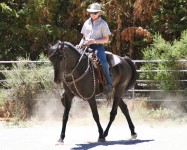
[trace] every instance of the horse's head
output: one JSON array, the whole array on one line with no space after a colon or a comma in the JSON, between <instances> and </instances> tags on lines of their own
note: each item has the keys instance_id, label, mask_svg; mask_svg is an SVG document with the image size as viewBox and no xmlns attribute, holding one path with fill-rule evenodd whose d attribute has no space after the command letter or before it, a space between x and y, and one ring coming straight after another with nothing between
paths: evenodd
<instances>
[{"instance_id":1,"label":"horse's head","mask_svg":"<svg viewBox=\"0 0 187 150\"><path fill-rule=\"evenodd\" d=\"M67 74L71 72L75 67L79 61L79 58L80 60L82 54L81 53L75 46L68 42L63 42L59 41L53 46L49 45L48 50L48 57L51 62L52 62L54 69L54 82L56 83L60 83L62 81L63 73L64 71ZM84 57L82 58L86 58L88 57Z\"/></svg>"},{"instance_id":2,"label":"horse's head","mask_svg":"<svg viewBox=\"0 0 187 150\"><path fill-rule=\"evenodd\" d=\"M52 64L54 69L54 82L58 84L59 83L62 81L62 77L63 65L62 66L63 62L64 55L63 51L64 47L64 42L59 41L53 46L49 45L48 48L48 57Z\"/></svg>"},{"instance_id":3,"label":"horse's head","mask_svg":"<svg viewBox=\"0 0 187 150\"><path fill-rule=\"evenodd\" d=\"M58 58L58 60L61 56L62 58L63 52L62 50L64 46L64 43L60 41L59 41L53 46L52 47L49 43L48 48L48 57L51 62L52 62L54 58Z\"/></svg>"}]
</instances>

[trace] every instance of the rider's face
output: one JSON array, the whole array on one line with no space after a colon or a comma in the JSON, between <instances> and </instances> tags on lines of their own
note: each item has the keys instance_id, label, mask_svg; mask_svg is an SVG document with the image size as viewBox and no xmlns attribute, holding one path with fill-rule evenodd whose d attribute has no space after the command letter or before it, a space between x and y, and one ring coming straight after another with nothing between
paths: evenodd
<instances>
[{"instance_id":1,"label":"rider's face","mask_svg":"<svg viewBox=\"0 0 187 150\"><path fill-rule=\"evenodd\" d=\"M97 18L98 20L99 14L99 12L93 12L95 13L90 13L90 15L94 22Z\"/></svg>"}]
</instances>

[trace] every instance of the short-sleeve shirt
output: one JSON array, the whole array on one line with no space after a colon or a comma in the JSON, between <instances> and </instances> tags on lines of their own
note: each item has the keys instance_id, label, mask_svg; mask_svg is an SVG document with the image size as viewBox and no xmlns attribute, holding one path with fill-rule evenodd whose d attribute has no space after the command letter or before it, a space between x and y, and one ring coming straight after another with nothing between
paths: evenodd
<instances>
[{"instance_id":1,"label":"short-sleeve shirt","mask_svg":"<svg viewBox=\"0 0 187 150\"><path fill-rule=\"evenodd\" d=\"M111 35L111 34L110 30L106 21L104 21L100 16L97 20L92 23L91 18L90 18L87 20L85 22L82 28L81 32L85 37L86 40L90 39L94 39L97 40L101 39L105 36Z\"/></svg>"}]
</instances>

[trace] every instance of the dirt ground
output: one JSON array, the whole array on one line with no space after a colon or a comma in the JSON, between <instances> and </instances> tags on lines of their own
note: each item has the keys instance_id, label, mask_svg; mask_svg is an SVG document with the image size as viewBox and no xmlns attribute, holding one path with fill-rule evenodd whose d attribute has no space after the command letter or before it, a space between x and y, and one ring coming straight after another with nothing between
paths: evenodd
<instances>
[{"instance_id":1,"label":"dirt ground","mask_svg":"<svg viewBox=\"0 0 187 150\"><path fill-rule=\"evenodd\" d=\"M183 124L179 125L170 125L167 123L162 124L144 123L136 123L136 131L138 135L137 139L133 140L130 139L130 132L126 123L117 122L113 124L109 133L108 137L106 138L106 142L97 142L98 135L97 128L94 122L90 119L84 120L83 118L76 121L70 121L68 124L64 145L56 145L58 138L60 134L61 126L61 121L52 122L54 123L48 122L33 123L28 127L8 127L2 122L0 122L0 150L63 150L93 150L123 150L121 149L130 150L182 150L186 149L187 145L186 141L187 137L187 125ZM105 127L107 123L103 123L103 127ZM82 122L88 122L86 123L80 123Z\"/></svg>"},{"instance_id":2,"label":"dirt ground","mask_svg":"<svg viewBox=\"0 0 187 150\"><path fill-rule=\"evenodd\" d=\"M168 121L146 121L146 118L142 118L141 116L137 116L130 112L133 121L135 125L135 130L138 135L137 139L131 141L130 131L128 127L127 123L124 117L121 112L119 112L110 130L108 137L106 138L106 142L97 142L98 134L97 127L92 117L92 114L88 111L86 103L82 103L80 107L78 103L74 103L67 126L66 137L63 145L57 145L57 141L59 137L61 129L61 116L62 111L60 106L58 110L59 115L53 111L48 111L51 110L53 105L55 111L58 106L49 104L49 107L44 108L41 104L42 108L43 109L39 108L40 112L37 112L37 119L34 118L30 121L21 125L21 127L11 126L7 126L7 123L0 121L0 150L185 150L187 146L187 123ZM100 118L101 123L104 129L106 128L110 112L104 108L99 108ZM43 118L46 121L38 121L38 117L39 119Z\"/></svg>"}]
</instances>

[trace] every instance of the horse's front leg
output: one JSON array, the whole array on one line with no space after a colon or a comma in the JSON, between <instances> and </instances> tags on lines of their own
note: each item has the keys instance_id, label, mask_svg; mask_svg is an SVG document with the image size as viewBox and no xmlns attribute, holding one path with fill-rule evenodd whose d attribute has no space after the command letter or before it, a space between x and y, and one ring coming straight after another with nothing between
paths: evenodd
<instances>
[{"instance_id":1,"label":"horse's front leg","mask_svg":"<svg viewBox=\"0 0 187 150\"><path fill-rule=\"evenodd\" d=\"M70 110L73 97L73 95L69 95L69 97L64 91L63 96L61 100L62 103L64 107L64 112L62 122L62 128L60 138L58 141L59 143L63 143L65 136L66 127L69 115L69 112Z\"/></svg>"},{"instance_id":2,"label":"horse's front leg","mask_svg":"<svg viewBox=\"0 0 187 150\"><path fill-rule=\"evenodd\" d=\"M94 97L93 99L89 99L88 102L90 106L92 113L94 119L96 123L98 128L99 136L98 141L105 141L105 138L103 134L103 129L100 123L100 121L98 111L96 101Z\"/></svg>"},{"instance_id":3,"label":"horse's front leg","mask_svg":"<svg viewBox=\"0 0 187 150\"><path fill-rule=\"evenodd\" d=\"M119 102L119 100L118 96L114 96L114 99L111 112L110 113L110 119L106 129L105 128L104 134L105 138L107 136L110 128L113 122L114 121L117 114L117 110Z\"/></svg>"},{"instance_id":4,"label":"horse's front leg","mask_svg":"<svg viewBox=\"0 0 187 150\"><path fill-rule=\"evenodd\" d=\"M130 116L129 113L127 106L123 100L121 98L119 105L120 108L122 112L125 116L127 120L131 133L131 135L132 139L136 139L137 135L135 132L135 128L132 121Z\"/></svg>"}]
</instances>

